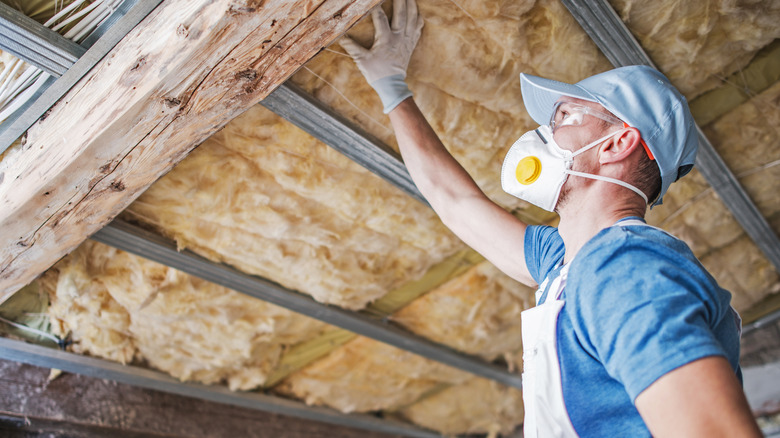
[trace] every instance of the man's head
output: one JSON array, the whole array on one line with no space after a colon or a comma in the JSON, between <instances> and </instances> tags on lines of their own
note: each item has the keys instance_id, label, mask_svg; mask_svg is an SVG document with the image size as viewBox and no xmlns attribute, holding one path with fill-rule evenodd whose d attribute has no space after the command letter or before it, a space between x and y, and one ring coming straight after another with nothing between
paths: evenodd
<instances>
[{"instance_id":1,"label":"man's head","mask_svg":"<svg viewBox=\"0 0 780 438\"><path fill-rule=\"evenodd\" d=\"M697 132L685 98L671 85L666 77L656 70L646 66L630 66L612 70L596 75L574 84L568 84L538 77L521 74L522 93L527 110L533 119L541 125L549 124L556 103L564 97L596 103L608 111L608 115L615 116L629 127L637 129L654 160L645 160L644 167L650 166L647 161L658 167L661 177L660 193L654 204L660 204L663 196L672 182L689 172L693 165L698 144ZM592 107L595 112L599 107L591 105L582 105Z\"/></svg>"}]
</instances>

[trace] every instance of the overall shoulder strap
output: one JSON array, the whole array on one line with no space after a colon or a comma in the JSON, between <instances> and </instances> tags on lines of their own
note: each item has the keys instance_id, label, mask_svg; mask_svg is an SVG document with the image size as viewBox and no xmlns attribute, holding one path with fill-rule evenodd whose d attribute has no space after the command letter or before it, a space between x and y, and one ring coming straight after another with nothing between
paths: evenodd
<instances>
[{"instance_id":1,"label":"overall shoulder strap","mask_svg":"<svg viewBox=\"0 0 780 438\"><path fill-rule=\"evenodd\" d=\"M627 220L622 220L617 223L616 222L616 226L632 226L636 225L643 226L650 226L645 222L639 219L629 219Z\"/></svg>"}]
</instances>

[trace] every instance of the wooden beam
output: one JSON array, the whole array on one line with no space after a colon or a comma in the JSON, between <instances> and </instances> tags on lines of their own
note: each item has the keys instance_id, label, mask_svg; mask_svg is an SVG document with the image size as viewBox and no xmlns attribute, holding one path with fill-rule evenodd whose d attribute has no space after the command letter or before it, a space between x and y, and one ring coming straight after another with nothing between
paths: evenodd
<instances>
[{"instance_id":1,"label":"wooden beam","mask_svg":"<svg viewBox=\"0 0 780 438\"><path fill-rule=\"evenodd\" d=\"M0 373L3 377L3 391L0 391L0 436L11 437L134 438L212 438L216 437L287 438L399 438L394 435L277 414L148 389L77 374L65 373L52 380L47 368L0 359Z\"/></svg>"},{"instance_id":2,"label":"wooden beam","mask_svg":"<svg viewBox=\"0 0 780 438\"><path fill-rule=\"evenodd\" d=\"M0 227L3 231L0 250L0 302L19 289L111 220L147 188L199 144L247 108L259 102L313 56L368 12L380 0L166 0L131 32L40 121L29 130L22 146L7 150L0 165Z\"/></svg>"},{"instance_id":3,"label":"wooden beam","mask_svg":"<svg viewBox=\"0 0 780 438\"><path fill-rule=\"evenodd\" d=\"M308 406L301 402L255 392L234 392L222 385L208 385L182 382L162 372L130 365L124 365L110 361L67 352L0 337L0 358L47 368L54 368L64 371L102 379L106 379L133 386L245 408L308 419L331 424L411 437L428 438L439 437L437 433L406 423L389 419L382 419L369 414L345 414L327 407ZM220 420L214 416L214 421Z\"/></svg>"}]
</instances>

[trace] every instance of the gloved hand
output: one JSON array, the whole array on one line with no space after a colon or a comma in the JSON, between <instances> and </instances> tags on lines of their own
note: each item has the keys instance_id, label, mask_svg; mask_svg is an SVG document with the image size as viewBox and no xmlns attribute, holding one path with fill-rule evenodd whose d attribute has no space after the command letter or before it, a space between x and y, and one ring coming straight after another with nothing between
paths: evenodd
<instances>
[{"instance_id":1,"label":"gloved hand","mask_svg":"<svg viewBox=\"0 0 780 438\"><path fill-rule=\"evenodd\" d=\"M364 48L346 36L337 41L355 61L363 75L378 94L383 104L385 113L389 112L404 100L412 95L404 80L411 55L420 37L423 24L423 20L418 14L417 6L414 0L394 0L393 7L393 21L391 27L383 10L379 6L372 11L372 17L375 30L375 36L373 45L370 50Z\"/></svg>"}]
</instances>

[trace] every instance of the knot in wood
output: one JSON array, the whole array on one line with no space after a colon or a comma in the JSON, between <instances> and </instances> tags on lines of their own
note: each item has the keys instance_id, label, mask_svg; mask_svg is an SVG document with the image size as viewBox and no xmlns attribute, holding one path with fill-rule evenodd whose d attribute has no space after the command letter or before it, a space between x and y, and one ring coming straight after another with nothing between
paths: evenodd
<instances>
[{"instance_id":1,"label":"knot in wood","mask_svg":"<svg viewBox=\"0 0 780 438\"><path fill-rule=\"evenodd\" d=\"M186 38L189 34L189 31L187 27L182 24L181 24L177 27L176 34L178 35Z\"/></svg>"},{"instance_id":2,"label":"knot in wood","mask_svg":"<svg viewBox=\"0 0 780 438\"><path fill-rule=\"evenodd\" d=\"M246 69L244 70L239 72L236 74L236 78L250 81L254 81L257 77L257 73L255 70L251 69Z\"/></svg>"},{"instance_id":3,"label":"knot in wood","mask_svg":"<svg viewBox=\"0 0 780 438\"><path fill-rule=\"evenodd\" d=\"M146 60L145 57L142 57L138 59L138 60L130 70L133 71L137 70L142 67L146 64Z\"/></svg>"},{"instance_id":4,"label":"knot in wood","mask_svg":"<svg viewBox=\"0 0 780 438\"><path fill-rule=\"evenodd\" d=\"M237 1L229 7L229 13L235 15L239 14L252 13L257 11L257 9L261 8L265 2L265 0L244 0L240 1Z\"/></svg>"},{"instance_id":5,"label":"knot in wood","mask_svg":"<svg viewBox=\"0 0 780 438\"><path fill-rule=\"evenodd\" d=\"M181 104L181 100L177 98L166 98L165 97L164 102L168 107L176 107L180 105Z\"/></svg>"}]
</instances>

